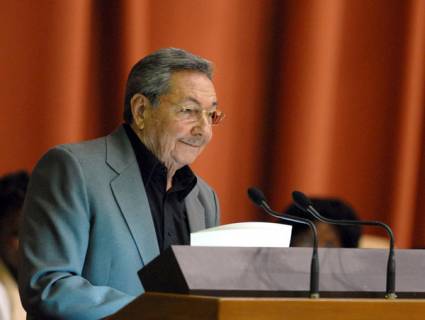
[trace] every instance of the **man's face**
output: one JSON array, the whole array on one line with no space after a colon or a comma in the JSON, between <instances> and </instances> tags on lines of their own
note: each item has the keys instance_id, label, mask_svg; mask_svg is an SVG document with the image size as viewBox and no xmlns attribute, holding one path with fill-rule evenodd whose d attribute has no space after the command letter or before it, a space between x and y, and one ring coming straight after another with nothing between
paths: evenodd
<instances>
[{"instance_id":1,"label":"man's face","mask_svg":"<svg viewBox=\"0 0 425 320\"><path fill-rule=\"evenodd\" d=\"M184 166L192 163L198 156L212 137L212 130L211 126L208 122L206 111L211 111L215 110L217 103L214 86L210 79L202 73L190 71L180 71L172 74L170 81L170 88L167 94L161 96L159 105L154 107L148 102L143 111L143 129L140 136L145 145L156 155L159 160L163 162L168 169L173 168L175 171ZM194 108L200 111L206 110L203 113L199 113L195 120L190 120L186 119L182 107Z\"/></svg>"}]
</instances>

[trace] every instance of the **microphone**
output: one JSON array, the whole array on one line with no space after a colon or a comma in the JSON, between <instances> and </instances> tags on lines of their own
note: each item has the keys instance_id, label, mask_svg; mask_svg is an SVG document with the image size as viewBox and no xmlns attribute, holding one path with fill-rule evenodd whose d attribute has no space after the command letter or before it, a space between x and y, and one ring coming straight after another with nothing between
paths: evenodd
<instances>
[{"instance_id":1,"label":"microphone","mask_svg":"<svg viewBox=\"0 0 425 320\"><path fill-rule=\"evenodd\" d=\"M319 289L319 263L318 252L317 231L315 225L310 220L296 217L289 215L282 216L277 212L272 210L268 204L266 199L262 191L254 187L248 188L248 196L255 204L261 208L267 213L272 216L279 219L292 222L297 223L305 224L309 226L312 232L313 238L313 249L311 261L310 280L310 293L309 291L310 298L320 298Z\"/></svg>"},{"instance_id":2,"label":"microphone","mask_svg":"<svg viewBox=\"0 0 425 320\"><path fill-rule=\"evenodd\" d=\"M395 291L395 270L394 245L394 238L393 233L390 227L386 224L382 222L378 221L372 221L366 220L362 221L348 220L336 220L327 218L323 216L313 207L312 203L308 197L304 193L297 191L292 192L292 197L296 206L298 206L302 210L309 213L317 219L325 223L337 225L362 225L375 226L380 227L385 229L390 239L390 244L388 260L387 264L386 285L386 292L385 299L393 299L397 298Z\"/></svg>"}]
</instances>

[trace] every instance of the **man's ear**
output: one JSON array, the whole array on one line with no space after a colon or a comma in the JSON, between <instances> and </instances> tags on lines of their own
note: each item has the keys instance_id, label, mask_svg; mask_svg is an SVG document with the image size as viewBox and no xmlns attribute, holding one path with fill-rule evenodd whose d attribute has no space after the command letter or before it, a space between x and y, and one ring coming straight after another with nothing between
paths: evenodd
<instances>
[{"instance_id":1,"label":"man's ear","mask_svg":"<svg viewBox=\"0 0 425 320\"><path fill-rule=\"evenodd\" d=\"M149 103L147 97L142 94L138 93L138 94L133 95L130 102L131 106L131 109L134 123L139 129L143 129L144 125L144 114L147 104Z\"/></svg>"}]
</instances>

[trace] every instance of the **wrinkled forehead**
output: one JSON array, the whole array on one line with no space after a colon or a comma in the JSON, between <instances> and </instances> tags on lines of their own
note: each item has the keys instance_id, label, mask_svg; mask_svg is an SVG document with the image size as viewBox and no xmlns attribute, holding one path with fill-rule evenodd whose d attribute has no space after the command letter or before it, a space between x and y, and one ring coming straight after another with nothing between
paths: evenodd
<instances>
[{"instance_id":1,"label":"wrinkled forehead","mask_svg":"<svg viewBox=\"0 0 425 320\"><path fill-rule=\"evenodd\" d=\"M166 95L177 99L181 102L186 100L194 102L204 106L215 106L217 103L216 91L213 82L208 77L208 76L200 72L188 71L179 71L173 73L170 78L170 84L169 89Z\"/></svg>"}]
</instances>

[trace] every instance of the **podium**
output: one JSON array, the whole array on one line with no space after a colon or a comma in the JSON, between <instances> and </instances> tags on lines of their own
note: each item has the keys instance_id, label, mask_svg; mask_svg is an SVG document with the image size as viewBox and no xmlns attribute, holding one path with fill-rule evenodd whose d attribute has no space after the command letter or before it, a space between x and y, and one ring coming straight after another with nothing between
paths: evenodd
<instances>
[{"instance_id":1,"label":"podium","mask_svg":"<svg viewBox=\"0 0 425 320\"><path fill-rule=\"evenodd\" d=\"M423 320L425 316L425 301L418 299L385 300L381 299L322 299L286 298L240 298L199 296L191 295L148 292L141 296L107 320L216 320L328 320L332 319L351 320L399 320L403 319L416 320Z\"/></svg>"},{"instance_id":2,"label":"podium","mask_svg":"<svg viewBox=\"0 0 425 320\"><path fill-rule=\"evenodd\" d=\"M319 285L320 299L308 299L311 248L240 248L172 246L138 272L146 292L109 319L289 319L345 319L425 319L425 270L425 250L396 250L396 292L400 298L392 300L383 299L385 292L385 276L388 251L383 249L333 249L323 248L319 249L320 280Z\"/></svg>"}]
</instances>

